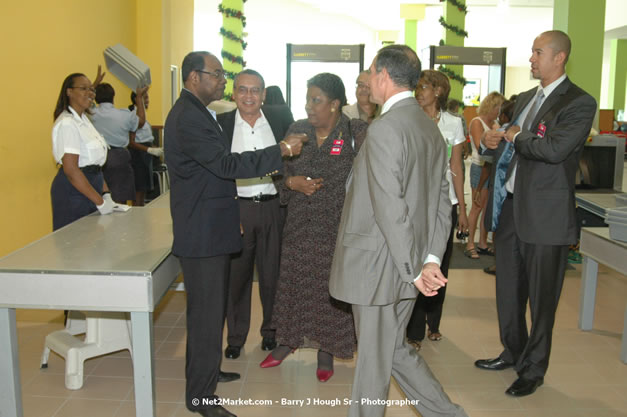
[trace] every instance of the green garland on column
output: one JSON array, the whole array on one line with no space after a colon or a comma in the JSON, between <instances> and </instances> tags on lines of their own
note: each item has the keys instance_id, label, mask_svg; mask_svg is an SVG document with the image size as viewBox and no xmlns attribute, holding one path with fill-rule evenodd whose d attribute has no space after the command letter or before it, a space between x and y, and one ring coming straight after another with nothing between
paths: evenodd
<instances>
[{"instance_id":1,"label":"green garland on column","mask_svg":"<svg viewBox=\"0 0 627 417\"><path fill-rule=\"evenodd\" d=\"M232 82L237 74L246 64L243 58L243 52L247 47L247 43L243 39L247 34L242 31L246 24L246 18L244 15L243 10L239 10L230 7L224 7L223 3L219 3L218 8L219 12L223 15L223 22L225 22L225 18L230 18L239 20L240 22L234 24L230 23L222 23L229 28L220 27L220 34L223 38L237 43L241 48L237 47L233 48L229 46L230 51L223 48L221 54L225 64L225 74L228 80L227 87L225 94L225 99L232 100ZM247 1L242 0L242 5Z\"/></svg>"},{"instance_id":2,"label":"green garland on column","mask_svg":"<svg viewBox=\"0 0 627 417\"><path fill-rule=\"evenodd\" d=\"M439 20L440 25L444 27L445 29L454 33L458 36L468 38L468 32L461 28L451 24L447 23L447 22L442 15ZM456 81L460 83L464 86L468 84L467 79L452 70L442 65L437 69L449 77L448 78ZM440 0L440 2L446 1L455 6L458 10L466 15L467 11L465 4L457 0ZM445 46L445 42L441 39L439 43L440 46Z\"/></svg>"},{"instance_id":3,"label":"green garland on column","mask_svg":"<svg viewBox=\"0 0 627 417\"><path fill-rule=\"evenodd\" d=\"M440 0L440 2L442 2L446 1L453 5L454 6L461 12L465 15L467 14L467 8L465 4L460 2L457 0Z\"/></svg>"}]
</instances>

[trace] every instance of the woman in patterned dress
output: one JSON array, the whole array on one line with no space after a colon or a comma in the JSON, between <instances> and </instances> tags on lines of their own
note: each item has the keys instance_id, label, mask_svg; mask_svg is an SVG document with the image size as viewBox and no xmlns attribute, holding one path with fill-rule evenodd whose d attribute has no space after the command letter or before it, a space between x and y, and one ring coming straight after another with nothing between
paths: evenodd
<instances>
[{"instance_id":1,"label":"woman in patterned dress","mask_svg":"<svg viewBox=\"0 0 627 417\"><path fill-rule=\"evenodd\" d=\"M308 80L306 111L309 118L293 123L287 134L304 133L310 139L304 145L300 156L287 160L285 164L285 177L280 190L282 203L288 205L286 225L283 234L280 274L272 321L276 331L276 338L279 344L259 366L265 368L279 365L288 354L297 348L305 347L318 349L318 365L316 375L321 382L327 381L333 374L333 357L351 359L356 346L353 320L349 305L334 299L329 295L328 286L329 276L345 193L345 184L354 159L365 136L368 124L356 119L351 120L340 111L346 102L344 85L338 76L328 73L321 73Z\"/></svg>"}]
</instances>

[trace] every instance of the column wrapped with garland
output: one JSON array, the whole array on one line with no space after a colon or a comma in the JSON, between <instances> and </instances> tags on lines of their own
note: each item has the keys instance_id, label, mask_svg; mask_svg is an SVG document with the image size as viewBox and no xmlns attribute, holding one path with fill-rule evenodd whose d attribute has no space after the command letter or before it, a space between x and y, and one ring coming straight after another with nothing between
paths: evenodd
<instances>
[{"instance_id":1,"label":"column wrapped with garland","mask_svg":"<svg viewBox=\"0 0 627 417\"><path fill-rule=\"evenodd\" d=\"M246 19L243 12L243 7L246 0L224 0L218 6L219 11L223 16L223 25L220 29L220 33L223 38L223 47L221 53L224 69L227 76L227 84L225 90L225 99L232 100L233 84L234 77L243 69L246 64L243 58L243 52L246 48L247 44L243 39L245 35L243 31L246 24Z\"/></svg>"},{"instance_id":2,"label":"column wrapped with garland","mask_svg":"<svg viewBox=\"0 0 627 417\"><path fill-rule=\"evenodd\" d=\"M445 30L444 39L440 41L440 45L460 46L464 46L464 41L468 34L465 30L465 16L468 12L465 4L465 0L439 0L445 2L443 14L439 21L441 25ZM440 66L439 70L449 77L451 81L451 91L448 97L462 101L463 96L463 87L468 83L463 76L463 65L449 65L447 66Z\"/></svg>"}]
</instances>

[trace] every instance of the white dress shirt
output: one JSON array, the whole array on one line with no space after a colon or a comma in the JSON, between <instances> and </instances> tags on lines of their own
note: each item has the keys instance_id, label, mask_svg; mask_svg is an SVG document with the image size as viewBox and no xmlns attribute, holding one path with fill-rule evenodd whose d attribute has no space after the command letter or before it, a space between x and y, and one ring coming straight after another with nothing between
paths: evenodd
<instances>
[{"instance_id":1,"label":"white dress shirt","mask_svg":"<svg viewBox=\"0 0 627 417\"><path fill-rule=\"evenodd\" d=\"M253 127L241 117L239 110L236 110L231 152L236 153L241 153L247 151L254 151L276 145L276 140L269 124L262 111L260 109L261 115L255 122ZM250 197L262 195L274 195L278 193L270 175L258 178L240 179L236 180L238 195L241 197Z\"/></svg>"},{"instance_id":2,"label":"white dress shirt","mask_svg":"<svg viewBox=\"0 0 627 417\"><path fill-rule=\"evenodd\" d=\"M52 131L52 149L54 158L57 163L62 164L62 159L65 154L75 154L79 156L78 163L79 167L94 165L102 166L106 162L108 145L103 137L94 127L84 112L81 116L70 106L68 111L64 111L56 118Z\"/></svg>"}]
</instances>

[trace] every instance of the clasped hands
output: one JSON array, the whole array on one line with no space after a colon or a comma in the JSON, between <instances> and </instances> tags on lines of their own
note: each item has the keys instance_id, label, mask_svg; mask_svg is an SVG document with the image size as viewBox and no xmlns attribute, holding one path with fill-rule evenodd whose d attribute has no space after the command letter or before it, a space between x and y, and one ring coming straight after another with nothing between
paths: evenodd
<instances>
[{"instance_id":1,"label":"clasped hands","mask_svg":"<svg viewBox=\"0 0 627 417\"><path fill-rule=\"evenodd\" d=\"M495 125L491 130L486 131L484 136L482 139L483 144L489 149L496 149L501 140L505 140L509 142L513 141L515 135L521 130L519 126L515 125L513 125L506 129L508 130L498 130Z\"/></svg>"},{"instance_id":2,"label":"clasped hands","mask_svg":"<svg viewBox=\"0 0 627 417\"><path fill-rule=\"evenodd\" d=\"M292 176L288 178L288 186L291 190L298 191L308 196L312 195L320 189L323 185L323 178L313 178L302 176Z\"/></svg>"},{"instance_id":3,"label":"clasped hands","mask_svg":"<svg viewBox=\"0 0 627 417\"><path fill-rule=\"evenodd\" d=\"M447 284L448 280L442 273L439 266L436 263L430 262L423 265L423 266L419 280L414 281L414 284L421 293L428 297L436 295L439 289L443 287Z\"/></svg>"}]
</instances>

